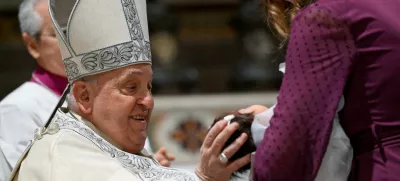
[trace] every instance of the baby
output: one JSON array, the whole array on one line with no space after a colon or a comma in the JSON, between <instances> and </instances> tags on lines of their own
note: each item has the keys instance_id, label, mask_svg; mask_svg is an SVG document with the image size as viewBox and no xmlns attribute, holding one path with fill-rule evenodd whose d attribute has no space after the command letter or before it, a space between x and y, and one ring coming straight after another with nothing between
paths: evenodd
<instances>
[{"instance_id":1,"label":"baby","mask_svg":"<svg viewBox=\"0 0 400 181\"><path fill-rule=\"evenodd\" d=\"M236 122L239 124L239 128L232 135L225 144L223 148L224 149L235 141L242 133L246 133L248 135L248 139L247 140L239 150L230 158L229 157L229 161L233 161L242 157L248 154L252 153L256 151L256 144L257 140L254 139L252 132L252 130L255 130L255 125L253 125L253 120L257 121L258 120L253 118L256 118L251 114L240 114L239 112L235 111L220 117L216 118L211 126L211 127L215 125L218 121L223 120L223 119L228 121L228 124L232 124L232 123ZM233 173L232 177L238 177L238 176L251 168L251 163L248 164L242 167L237 171Z\"/></svg>"}]
</instances>

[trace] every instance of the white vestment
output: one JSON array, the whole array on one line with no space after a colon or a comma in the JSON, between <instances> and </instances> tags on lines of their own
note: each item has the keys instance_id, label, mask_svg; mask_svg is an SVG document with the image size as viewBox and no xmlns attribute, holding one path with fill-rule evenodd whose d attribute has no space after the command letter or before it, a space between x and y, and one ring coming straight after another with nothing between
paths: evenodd
<instances>
[{"instance_id":1,"label":"white vestment","mask_svg":"<svg viewBox=\"0 0 400 181\"><path fill-rule=\"evenodd\" d=\"M20 157L28 145L31 139L32 141L35 130L45 124L56 105L60 97L54 93L49 89L43 86L33 82L26 82L3 99L0 103L0 181L3 181L7 180L10 173Z\"/></svg>"},{"instance_id":2,"label":"white vestment","mask_svg":"<svg viewBox=\"0 0 400 181\"><path fill-rule=\"evenodd\" d=\"M24 155L14 171L12 180L17 181L61 181L72 180L76 181L80 180L85 181L130 181L141 180L145 181L149 180L176 181L180 180L185 181L195 181L199 180L195 173L160 166L157 161L147 156L130 154L119 149L110 139L95 128L90 122L86 121L77 115L70 112L63 113L59 108L49 127L45 130L36 132L34 142Z\"/></svg>"},{"instance_id":3,"label":"white vestment","mask_svg":"<svg viewBox=\"0 0 400 181\"><path fill-rule=\"evenodd\" d=\"M339 104L335 117L333 121L333 126L328 146L323 159L315 181L347 181L351 168L353 155L353 151L351 146L350 141L340 124L338 116L338 112L342 109L344 105L344 101L343 96ZM273 116L274 105L269 109L262 113L255 116L264 125L268 128L269 126L269 122ZM280 65L280 71L285 72L285 65L284 63ZM258 137L261 135L256 135L252 137ZM261 138L263 138L263 134Z\"/></svg>"}]
</instances>

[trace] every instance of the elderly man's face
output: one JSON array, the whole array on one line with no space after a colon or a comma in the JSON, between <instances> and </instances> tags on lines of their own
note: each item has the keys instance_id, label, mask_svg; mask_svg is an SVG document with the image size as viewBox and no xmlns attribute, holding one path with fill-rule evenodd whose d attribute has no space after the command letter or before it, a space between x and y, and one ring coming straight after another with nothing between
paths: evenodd
<instances>
[{"instance_id":1,"label":"elderly man's face","mask_svg":"<svg viewBox=\"0 0 400 181\"><path fill-rule=\"evenodd\" d=\"M40 0L36 5L36 11L43 20L43 25L42 23L41 29L38 35L38 39L32 36L24 32L22 36L27 47L29 52L39 65L48 71L54 74L61 76L66 77L65 73L65 69L63 64L58 42L56 37L54 28L53 27L48 9L48 2L44 0Z\"/></svg>"},{"instance_id":2,"label":"elderly man's face","mask_svg":"<svg viewBox=\"0 0 400 181\"><path fill-rule=\"evenodd\" d=\"M153 97L151 93L152 79L152 72L151 65L145 64L138 64L97 75L97 85L93 86L94 94L90 96L92 100L91 107L92 111L89 119L97 128L108 136L126 151L133 153L138 153L143 149L147 135L147 130L154 104Z\"/></svg>"}]
</instances>

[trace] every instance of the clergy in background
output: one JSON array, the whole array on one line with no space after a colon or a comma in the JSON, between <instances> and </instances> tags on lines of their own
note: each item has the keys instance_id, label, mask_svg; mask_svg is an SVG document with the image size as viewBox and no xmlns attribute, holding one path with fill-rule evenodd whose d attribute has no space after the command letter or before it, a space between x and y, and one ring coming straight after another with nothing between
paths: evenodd
<instances>
[{"instance_id":1,"label":"clergy in background","mask_svg":"<svg viewBox=\"0 0 400 181\"><path fill-rule=\"evenodd\" d=\"M37 65L31 76L30 80L24 83L3 99L0 103L0 181L5 181L9 176L13 168L33 137L35 130L40 127L45 125L57 103L68 83L65 73L65 69L61 57L60 52L55 34L48 10L48 2L44 0L25 0L21 3L18 15L23 41L29 53L36 62Z\"/></svg>"}]
</instances>

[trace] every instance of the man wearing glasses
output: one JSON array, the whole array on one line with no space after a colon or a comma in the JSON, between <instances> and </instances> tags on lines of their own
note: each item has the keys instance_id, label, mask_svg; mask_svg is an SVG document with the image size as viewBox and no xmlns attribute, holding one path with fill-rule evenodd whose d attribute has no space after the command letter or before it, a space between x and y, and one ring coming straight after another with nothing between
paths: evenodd
<instances>
[{"instance_id":1,"label":"man wearing glasses","mask_svg":"<svg viewBox=\"0 0 400 181\"><path fill-rule=\"evenodd\" d=\"M37 128L45 124L63 92L68 82L65 73L58 44L48 11L48 2L45 0L24 0L20 6L18 16L22 35L22 39L29 53L36 61L36 67L32 74L31 79L23 84L11 93L0 102L0 158L0 169L0 181L6 180L16 163L28 144Z\"/></svg>"}]
</instances>

